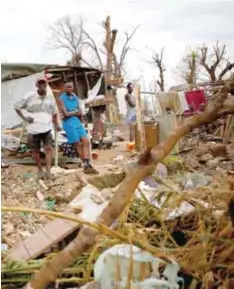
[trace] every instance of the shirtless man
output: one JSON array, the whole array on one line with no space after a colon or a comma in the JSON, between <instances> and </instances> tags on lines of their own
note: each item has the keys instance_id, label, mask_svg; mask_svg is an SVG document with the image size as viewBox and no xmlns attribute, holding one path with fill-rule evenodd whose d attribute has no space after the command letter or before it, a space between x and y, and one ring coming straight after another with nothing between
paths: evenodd
<instances>
[{"instance_id":1,"label":"shirtless man","mask_svg":"<svg viewBox=\"0 0 234 289\"><path fill-rule=\"evenodd\" d=\"M136 141L135 140L135 128L136 118L135 99L133 93L133 85L132 83L128 83L127 88L127 92L125 96L125 99L127 107L127 113L126 118L127 122L129 125L129 138L130 142Z\"/></svg>"}]
</instances>

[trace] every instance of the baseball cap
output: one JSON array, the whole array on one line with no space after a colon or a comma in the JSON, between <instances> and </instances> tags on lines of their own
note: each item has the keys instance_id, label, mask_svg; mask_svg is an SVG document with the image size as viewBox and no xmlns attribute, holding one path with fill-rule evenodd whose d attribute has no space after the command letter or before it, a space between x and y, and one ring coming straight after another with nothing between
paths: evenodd
<instances>
[{"instance_id":1,"label":"baseball cap","mask_svg":"<svg viewBox=\"0 0 234 289\"><path fill-rule=\"evenodd\" d=\"M47 79L45 77L41 77L36 80L36 84L39 84L37 83L42 82L47 83Z\"/></svg>"}]
</instances>

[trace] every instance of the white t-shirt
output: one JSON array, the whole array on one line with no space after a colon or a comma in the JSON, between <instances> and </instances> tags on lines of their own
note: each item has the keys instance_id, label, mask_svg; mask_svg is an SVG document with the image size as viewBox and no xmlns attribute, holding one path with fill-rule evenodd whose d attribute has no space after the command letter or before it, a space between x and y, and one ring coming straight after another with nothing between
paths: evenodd
<instances>
[{"instance_id":1,"label":"white t-shirt","mask_svg":"<svg viewBox=\"0 0 234 289\"><path fill-rule=\"evenodd\" d=\"M28 133L32 134L36 134L43 133L50 131L52 128L52 117L58 112L56 103L53 95L47 93L47 95L43 98L36 92L38 91L33 91L35 92L32 92L24 98L15 104L15 108L17 109L21 109L26 111L25 116L29 116L33 118L33 123L29 124L27 124L27 129Z\"/></svg>"}]
</instances>

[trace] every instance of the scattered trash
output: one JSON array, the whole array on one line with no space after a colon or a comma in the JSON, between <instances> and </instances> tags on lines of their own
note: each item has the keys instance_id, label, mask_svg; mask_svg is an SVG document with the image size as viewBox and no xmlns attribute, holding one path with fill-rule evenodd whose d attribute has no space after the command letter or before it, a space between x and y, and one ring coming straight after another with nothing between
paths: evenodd
<instances>
[{"instance_id":1,"label":"scattered trash","mask_svg":"<svg viewBox=\"0 0 234 289\"><path fill-rule=\"evenodd\" d=\"M195 173L188 173L183 176L184 180L183 183L183 187L186 191L187 190L195 189L195 188L207 186L210 182L210 177L207 176L203 173L197 172L193 172Z\"/></svg>"},{"instance_id":2,"label":"scattered trash","mask_svg":"<svg viewBox=\"0 0 234 289\"><path fill-rule=\"evenodd\" d=\"M156 188L158 185L156 181L155 182L155 178L148 176L150 177L146 177L144 180L145 185L151 188Z\"/></svg>"},{"instance_id":3,"label":"scattered trash","mask_svg":"<svg viewBox=\"0 0 234 289\"><path fill-rule=\"evenodd\" d=\"M214 143L204 143L200 145L190 137L189 142L194 145L181 150L180 156L169 156L162 163L158 164L153 175L145 178L140 184L131 203L126 208L126 217L113 223L111 228L128 236L133 230L135 239L147 238L149 245L158 249L167 257L163 260L157 259L149 253L132 246L123 244L112 247L118 238L109 238L103 234L97 240L97 247L78 258L76 264L71 266L79 266L79 275L74 286L80 287L86 281L91 279L94 265L95 281L86 284L81 288L86 289L115 288L125 288L129 285L131 289L176 288L183 288L183 279L178 278L179 265L173 260L166 262L167 258L172 256L192 276L196 276L197 280L193 279L189 288L198 283L204 284L211 282L218 288L223 281L219 280L222 276L229 276L233 260L230 244L231 228L228 234L220 237L224 242L218 243L216 234L226 234L222 229L230 222L232 215L228 213L231 207L228 199L234 189L233 173L229 173L234 170L232 146ZM10 166L8 170L2 170L3 205L28 207L48 210L65 211L71 214L77 214L81 218L88 218L91 222L96 220L123 181L126 175L126 171L135 167L138 157L133 152L124 154L121 149L111 161L117 162L103 165L104 174L97 177L86 178L81 181L83 176L79 169L63 169L59 167L53 167L51 172L58 176L56 182L35 182L32 174L28 172L28 168L22 172L15 164ZM42 225L49 221L47 216L35 214L10 212L2 214L3 223L2 228L3 243L2 250L10 251L18 241L31 235ZM21 274L29 279L30 273L24 274L21 266L15 274L9 273L6 278L14 278ZM74 278L74 267L58 277L67 281L67 276ZM30 260L29 265L37 264L38 269L45 260L44 255L40 261ZM127 283L130 264L133 268L131 284ZM216 260L221 260L224 265L219 268L215 265ZM213 173L218 179L209 187ZM60 244L53 248L51 254L56 254ZM213 252L211 257L207 263L207 252ZM26 147L21 147L19 152L23 153ZM72 204L66 204L76 196ZM50 253L46 253L46 257L51 258ZM66 238L61 243L66 245ZM188 251L183 245L188 244ZM24 158L22 163L27 164ZM99 161L102 155L98 155ZM106 173L109 169L112 173ZM221 229L219 233L219 222ZM121 145L126 148L125 144Z\"/></svg>"},{"instance_id":4,"label":"scattered trash","mask_svg":"<svg viewBox=\"0 0 234 289\"><path fill-rule=\"evenodd\" d=\"M44 201L45 198L43 194L39 191L37 191L36 194L37 199L40 201Z\"/></svg>"},{"instance_id":5,"label":"scattered trash","mask_svg":"<svg viewBox=\"0 0 234 289\"><path fill-rule=\"evenodd\" d=\"M22 178L25 179L30 179L35 177L34 174L30 173L24 173L23 175L22 173Z\"/></svg>"},{"instance_id":6,"label":"scattered trash","mask_svg":"<svg viewBox=\"0 0 234 289\"><path fill-rule=\"evenodd\" d=\"M113 162L117 162L122 161L124 160L124 156L122 155L117 155L113 160Z\"/></svg>"},{"instance_id":7,"label":"scattered trash","mask_svg":"<svg viewBox=\"0 0 234 289\"><path fill-rule=\"evenodd\" d=\"M96 193L92 193L91 196L91 200L95 202L97 204L101 204L105 202L105 200L101 195Z\"/></svg>"},{"instance_id":8,"label":"scattered trash","mask_svg":"<svg viewBox=\"0 0 234 289\"><path fill-rule=\"evenodd\" d=\"M158 178L163 179L167 177L168 173L167 167L162 163L158 163L155 170L153 174L153 176L160 177Z\"/></svg>"},{"instance_id":9,"label":"scattered trash","mask_svg":"<svg viewBox=\"0 0 234 289\"><path fill-rule=\"evenodd\" d=\"M1 168L8 168L9 166L9 164L1 163Z\"/></svg>"},{"instance_id":10,"label":"scattered trash","mask_svg":"<svg viewBox=\"0 0 234 289\"><path fill-rule=\"evenodd\" d=\"M78 214L82 212L82 207L77 205L78 206L73 205L75 206L71 206L73 207L71 208L73 213Z\"/></svg>"},{"instance_id":11,"label":"scattered trash","mask_svg":"<svg viewBox=\"0 0 234 289\"><path fill-rule=\"evenodd\" d=\"M47 210L52 211L53 210L56 203L56 201L54 200L47 200L45 204L45 206Z\"/></svg>"},{"instance_id":12,"label":"scattered trash","mask_svg":"<svg viewBox=\"0 0 234 289\"><path fill-rule=\"evenodd\" d=\"M52 167L51 170L51 174L55 175L56 176L63 175L67 175L72 174L77 172L77 169L66 169L59 167Z\"/></svg>"},{"instance_id":13,"label":"scattered trash","mask_svg":"<svg viewBox=\"0 0 234 289\"><path fill-rule=\"evenodd\" d=\"M48 190L48 188L43 181L44 180L39 180L38 182L44 190Z\"/></svg>"},{"instance_id":14,"label":"scattered trash","mask_svg":"<svg viewBox=\"0 0 234 289\"><path fill-rule=\"evenodd\" d=\"M21 234L20 235L24 238L30 237L32 234L27 231L23 231L19 233Z\"/></svg>"},{"instance_id":15,"label":"scattered trash","mask_svg":"<svg viewBox=\"0 0 234 289\"><path fill-rule=\"evenodd\" d=\"M12 234L10 233L14 232L15 229L13 224L9 222L3 225L4 233L5 235Z\"/></svg>"},{"instance_id":16,"label":"scattered trash","mask_svg":"<svg viewBox=\"0 0 234 289\"><path fill-rule=\"evenodd\" d=\"M6 149L10 151L16 151L19 147L20 149L20 139L15 137L11 135L6 134L2 134L1 137L1 147L4 149Z\"/></svg>"}]
</instances>

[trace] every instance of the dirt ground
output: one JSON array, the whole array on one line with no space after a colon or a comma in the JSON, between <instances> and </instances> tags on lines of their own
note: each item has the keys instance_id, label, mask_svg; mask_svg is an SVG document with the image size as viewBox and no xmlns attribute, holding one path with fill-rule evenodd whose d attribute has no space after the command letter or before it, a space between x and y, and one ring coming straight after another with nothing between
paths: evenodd
<instances>
[{"instance_id":1,"label":"dirt ground","mask_svg":"<svg viewBox=\"0 0 234 289\"><path fill-rule=\"evenodd\" d=\"M2 206L25 207L58 211L63 211L66 209L67 205L79 192L81 186L80 181L80 177L83 179L90 177L83 174L82 168L77 168L77 165L72 164L69 168L75 170L75 172L61 176L52 182L43 182L48 187L47 191L36 179L36 175L37 169L35 165L23 165L13 164L1 170L2 174L1 185L2 183ZM44 224L50 220L48 217L34 214L17 213L13 213L2 213L2 243L7 244L8 248L15 246L18 241L29 236L35 232L39 226ZM93 161L93 165L101 174L110 171L110 172L122 167L124 162L126 162L129 158L129 154L127 151L127 142L117 142L111 149L101 150L95 150L99 157Z\"/></svg>"}]
</instances>

